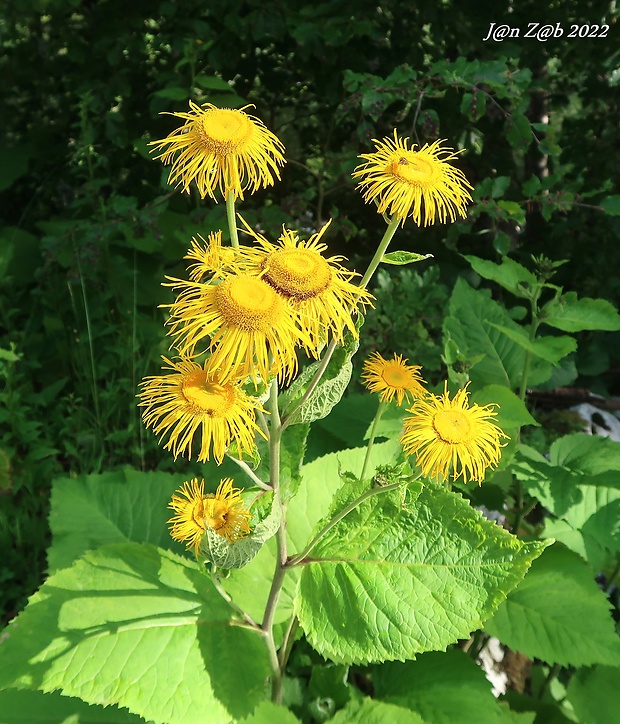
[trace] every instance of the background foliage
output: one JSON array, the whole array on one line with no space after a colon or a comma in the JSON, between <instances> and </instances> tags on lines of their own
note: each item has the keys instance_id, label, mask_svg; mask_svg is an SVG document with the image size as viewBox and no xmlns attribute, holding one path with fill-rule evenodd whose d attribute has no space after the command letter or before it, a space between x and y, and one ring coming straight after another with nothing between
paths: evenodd
<instances>
[{"instance_id":1,"label":"background foliage","mask_svg":"<svg viewBox=\"0 0 620 724\"><path fill-rule=\"evenodd\" d=\"M149 160L147 141L167 134L176 124L161 112L185 109L188 99L240 108L247 103L286 144L288 160L281 184L250 199L241 207L245 217L275 235L284 221L308 233L333 216L327 243L361 269L383 231L383 220L355 194L350 176L358 153L370 151L370 140L398 130L422 143L441 137L466 150L459 163L476 190L466 221L422 231L408 225L397 234L397 247L436 257L415 267L385 267L376 278L377 308L367 316L358 361L371 350L402 353L437 382L446 370L441 331L458 335L459 325L468 324L465 282L490 287L498 304L513 300L508 290L460 255L498 262L505 254L532 269L531 255L569 260L552 279L567 290L619 303L620 203L617 168L620 67L617 13L609 2L569 0L546 7L541 19L539 3L351 1L291 4L268 0L153 2L17 0L1 9L0 271L0 607L4 623L18 612L45 576L51 482L80 475L130 475L122 469L204 474L202 466L173 461L141 427L134 397L140 377L155 372L164 348L160 304L170 300L160 283L164 275L180 273L190 237L222 226L225 209L166 188L162 166ZM549 533L597 567L601 549L618 543L600 540L599 527L586 524L602 495L615 512L615 484L584 483L577 500L557 501L554 492L566 463L559 448L543 473L535 451L520 467L523 487L557 517ZM579 345L545 387L568 384L617 395L618 333L579 332ZM338 448L358 446L365 430L344 429L337 415L368 424L375 410L358 413L366 403L353 396L346 407L313 427L307 442L306 463ZM562 24L609 23L609 38L484 41L490 22L508 22L524 31L531 20ZM375 680L384 701L350 702L349 721L377 705L400 707L419 694L400 691L398 676ZM612 688L604 660L595 670L581 670L567 690L575 711L583 710L592 686ZM516 602L489 621L489 632L503 630L505 642L543 660L546 653L506 634ZM309 651L292 661L312 692L325 690L309 667ZM68 562L56 536L49 562L53 570ZM105 523L97 544L121 543ZM531 586L545 574L548 558L543 556ZM333 701L349 701L330 679ZM79 512L88 523L101 520L94 510ZM568 555L562 566L579 571L580 562ZM514 320L526 314L520 302L509 311ZM577 667L587 661L565 659Z\"/></svg>"}]
</instances>

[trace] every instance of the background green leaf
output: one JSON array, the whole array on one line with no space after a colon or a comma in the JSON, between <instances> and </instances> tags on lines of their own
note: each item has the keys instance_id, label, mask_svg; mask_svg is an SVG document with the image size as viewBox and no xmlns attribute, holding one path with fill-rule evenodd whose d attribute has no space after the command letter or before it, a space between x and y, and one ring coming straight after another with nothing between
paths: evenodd
<instances>
[{"instance_id":1,"label":"background green leaf","mask_svg":"<svg viewBox=\"0 0 620 724\"><path fill-rule=\"evenodd\" d=\"M547 303L541 310L542 321L546 324L567 332L576 332L584 330L593 330L616 331L620 329L620 315L617 310L609 301L602 299L583 298L578 299L576 292L569 292Z\"/></svg>"},{"instance_id":2,"label":"background green leaf","mask_svg":"<svg viewBox=\"0 0 620 724\"><path fill-rule=\"evenodd\" d=\"M608 724L616 720L618 716L618 684L620 680L620 668L599 665L591 668L583 668L577 671L570 681L566 694L567 698L572 705L577 716L582 724Z\"/></svg>"},{"instance_id":3,"label":"background green leaf","mask_svg":"<svg viewBox=\"0 0 620 724\"><path fill-rule=\"evenodd\" d=\"M594 581L590 569L577 555L557 543L546 550L532 566L526 577L485 624L486 631L514 650L519 651L531 658L539 658L549 663L578 666L597 663L620 664L620 639L615 632L609 609L609 602Z\"/></svg>"},{"instance_id":4,"label":"background green leaf","mask_svg":"<svg viewBox=\"0 0 620 724\"><path fill-rule=\"evenodd\" d=\"M373 668L373 679L376 688L375 696L379 699L410 708L419 714L423 721L432 724L451 724L456 721L496 724L511 721L503 713L491 691L491 687L482 670L473 660L460 650L450 650L444 653L431 652L420 655L416 660L403 663L392 662Z\"/></svg>"}]
</instances>

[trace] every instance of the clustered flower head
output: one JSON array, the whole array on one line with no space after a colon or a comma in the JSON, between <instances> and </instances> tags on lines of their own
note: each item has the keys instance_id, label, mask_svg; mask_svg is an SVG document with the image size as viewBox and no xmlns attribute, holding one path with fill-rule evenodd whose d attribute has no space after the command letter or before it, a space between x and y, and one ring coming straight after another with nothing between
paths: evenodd
<instances>
[{"instance_id":1,"label":"clustered flower head","mask_svg":"<svg viewBox=\"0 0 620 724\"><path fill-rule=\"evenodd\" d=\"M227 453L241 457L254 454L257 435L267 437L259 393L248 394L248 381L267 384L273 376L289 383L298 371L298 349L318 360L329 339L343 345L346 333L358 337L356 318L359 309L372 304L373 297L357 281L358 275L342 266L342 256L327 256L324 240L329 222L306 241L285 226L277 241L271 241L241 220L252 244L239 246L236 229L231 228L232 246L223 245L221 230L194 238L187 254L189 280L168 278L177 298L169 306L168 332L177 355L175 359L164 358L164 374L143 379L139 395L144 421L174 455L221 463ZM451 401L446 388L442 396L427 394L419 368L398 355L386 360L376 352L364 365L363 378L370 391L379 394L382 402L412 403L401 440L406 453L415 455L424 475L443 480L451 475L481 481L487 469L499 463L502 433L493 420L495 413L490 407L469 406L467 390L459 390ZM152 142L163 163L171 166L169 180L187 193L194 182L201 197L225 198L230 222L234 217L234 201L274 183L284 162L282 142L258 119L241 109L220 109L208 103L199 106L191 102L189 112L169 114L184 120L184 124L165 138ZM438 142L418 148L395 135L376 142L376 148L354 172L366 201L376 202L379 211L402 223L410 216L418 226L465 217L471 187L462 172L450 164L459 155ZM171 536L196 552L209 528L231 544L251 534L251 514L231 478L222 479L214 495L204 493L204 482L196 478L185 483L172 497Z\"/></svg>"},{"instance_id":2,"label":"clustered flower head","mask_svg":"<svg viewBox=\"0 0 620 724\"><path fill-rule=\"evenodd\" d=\"M441 140L430 145L426 144L418 150L409 146L409 138L399 138L395 130L393 138L387 137L380 141L375 139L376 149L373 153L360 155L366 161L355 169L352 177L360 179L359 186L366 201L373 201L377 204L379 213L385 213L404 222L409 215L418 226L455 220L457 216L466 217L466 203L472 200L468 190L472 188L462 172L449 163L457 158L459 153L441 146Z\"/></svg>"},{"instance_id":3,"label":"clustered flower head","mask_svg":"<svg viewBox=\"0 0 620 724\"><path fill-rule=\"evenodd\" d=\"M354 283L357 275L341 266L342 257L326 257L327 246L321 241L330 224L303 242L294 231L283 227L279 240L273 244L243 221L253 246L224 245L221 231L195 237L185 258L189 261L189 280L168 278L177 296L169 308L168 333L177 357L165 358L164 374L144 378L139 395L145 424L152 428L176 458L179 454L203 462L214 458L219 465L231 447L237 457L252 456L257 435L266 436L256 419L266 411L244 386L249 378L257 387L275 377L289 383L298 371L298 349L317 359L330 338L342 344L346 329L357 338L355 319L359 307L370 304L373 296ZM185 191L195 182L202 197L219 192L228 202L274 182L284 161L282 143L257 119L240 110L190 104L190 112L171 114L185 120L184 125L165 139L153 142L158 150L166 149L158 158L172 166L169 178Z\"/></svg>"}]
</instances>

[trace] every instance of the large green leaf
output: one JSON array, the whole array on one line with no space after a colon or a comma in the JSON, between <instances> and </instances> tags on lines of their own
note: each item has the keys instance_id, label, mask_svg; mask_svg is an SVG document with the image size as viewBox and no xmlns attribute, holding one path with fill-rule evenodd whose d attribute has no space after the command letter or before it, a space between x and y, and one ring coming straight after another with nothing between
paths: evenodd
<instances>
[{"instance_id":1,"label":"large green leaf","mask_svg":"<svg viewBox=\"0 0 620 724\"><path fill-rule=\"evenodd\" d=\"M53 481L51 501L50 524L54 542L48 550L48 563L51 572L68 566L86 551L107 544L133 541L150 543L182 553L184 549L183 545L174 541L170 536L167 521L171 516L171 510L167 507L173 493L188 476L152 472L146 473L126 468L112 473L85 475L74 478L60 478Z\"/></svg>"},{"instance_id":2,"label":"large green leaf","mask_svg":"<svg viewBox=\"0 0 620 724\"><path fill-rule=\"evenodd\" d=\"M576 554L557 544L546 550L532 566L526 577L485 624L486 631L512 649L520 651L530 658L539 658L550 663L578 666L597 663L620 664L620 640L615 632L607 598L597 586L587 565Z\"/></svg>"},{"instance_id":3,"label":"large green leaf","mask_svg":"<svg viewBox=\"0 0 620 724\"><path fill-rule=\"evenodd\" d=\"M387 724L425 724L424 720L416 713L410 709L400 706L368 698L364 698L361 702L355 701L350 702L345 708L337 712L335 716L328 720L330 724Z\"/></svg>"},{"instance_id":4,"label":"large green leaf","mask_svg":"<svg viewBox=\"0 0 620 724\"><path fill-rule=\"evenodd\" d=\"M376 668L373 677L376 697L415 710L427 724L452 724L456 722L478 724L508 722L491 691L491 687L482 670L473 660L460 650L451 650L444 653L433 652L420 655L417 660L403 663L391 662Z\"/></svg>"},{"instance_id":5,"label":"large green leaf","mask_svg":"<svg viewBox=\"0 0 620 724\"><path fill-rule=\"evenodd\" d=\"M576 351L577 345L576 340L571 337L565 336L554 337L550 336L531 339L524 328L519 327L515 328L513 327L509 328L501 325L492 325L515 342L525 350L533 355L554 365L557 365L565 357L572 352Z\"/></svg>"},{"instance_id":6,"label":"large green leaf","mask_svg":"<svg viewBox=\"0 0 620 724\"><path fill-rule=\"evenodd\" d=\"M567 332L576 332L584 330L595 330L616 331L620 329L620 316L614 306L607 300L587 298L578 299L576 292L571 292L563 295L559 299L555 299L547 303L541 311L542 321L546 324Z\"/></svg>"},{"instance_id":7,"label":"large green leaf","mask_svg":"<svg viewBox=\"0 0 620 724\"><path fill-rule=\"evenodd\" d=\"M549 461L530 447L521 446L518 457L512 466L513 471L529 493L538 499L557 519L547 519L544 536L557 539L586 559L597 572L604 568L609 559L620 552L620 444L605 438L580 434L575 434L561 438L552 444Z\"/></svg>"},{"instance_id":8,"label":"large green leaf","mask_svg":"<svg viewBox=\"0 0 620 724\"><path fill-rule=\"evenodd\" d=\"M339 402L351 379L352 369L351 359L359 347L359 339L347 331L345 335L345 344L336 348L317 386L304 402L300 404L307 389L322 363L319 361L312 363L306 367L287 390L280 395L279 402L283 418L288 418L289 424L309 423L326 417L335 405ZM360 314L355 322L358 332L363 322L363 318Z\"/></svg>"},{"instance_id":9,"label":"large green leaf","mask_svg":"<svg viewBox=\"0 0 620 724\"><path fill-rule=\"evenodd\" d=\"M313 531L318 522L327 515L331 507L334 494L344 484L339 472L346 471L360 476L366 451L365 447L344 450L321 457L302 467L302 481L298 494L289 502L287 521L287 531L293 552L300 552L310 540ZM370 459L370 470L373 471L378 465L394 464L403 458L402 448L396 439L374 445Z\"/></svg>"},{"instance_id":10,"label":"large green leaf","mask_svg":"<svg viewBox=\"0 0 620 724\"><path fill-rule=\"evenodd\" d=\"M525 298L529 298L531 289L535 288L537 284L537 280L534 274L517 262L505 256L502 259L502 264L497 264L491 261L482 259L475 256L466 255L465 257L479 275L485 278L496 282L509 291L517 296Z\"/></svg>"},{"instance_id":11,"label":"large green leaf","mask_svg":"<svg viewBox=\"0 0 620 724\"><path fill-rule=\"evenodd\" d=\"M568 699L582 724L609 724L619 719L619 700L620 668L605 666L597 666L592 668L584 668L577 671L571 680L566 693Z\"/></svg>"},{"instance_id":12,"label":"large green leaf","mask_svg":"<svg viewBox=\"0 0 620 724\"><path fill-rule=\"evenodd\" d=\"M283 706L268 701L264 701L257 706L253 713L239 722L239 724L300 724L300 720L291 712Z\"/></svg>"},{"instance_id":13,"label":"large green leaf","mask_svg":"<svg viewBox=\"0 0 620 724\"><path fill-rule=\"evenodd\" d=\"M499 329L511 330L520 335L521 329L509 316L505 309L483 292L474 290L465 280L459 279L456 284L449 304L449 314L444 320L444 334L453 340L462 355L469 360L478 360L469 371L471 380L477 385L482 386L496 384L516 389L521 383L526 353L522 346ZM539 358L532 358L529 379L530 384L537 384L543 382L550 377L552 369L551 364Z\"/></svg>"},{"instance_id":14,"label":"large green leaf","mask_svg":"<svg viewBox=\"0 0 620 724\"><path fill-rule=\"evenodd\" d=\"M29 690L8 689L0 692L0 724L144 724L145 720L125 710L110 706L105 707L90 705L79 699L63 696L57 693L50 693L46 694L40 691Z\"/></svg>"},{"instance_id":15,"label":"large green leaf","mask_svg":"<svg viewBox=\"0 0 620 724\"><path fill-rule=\"evenodd\" d=\"M357 507L327 533L310 554L312 562L304 566L295 605L300 622L311 643L321 655L343 664L413 658L420 652L442 649L479 627L523 577L531 562L545 546L541 543L526 544L486 519L459 495L434 485L422 486L420 482L412 484L404 501L403 489L372 496ZM360 494L360 485L349 484L342 492L332 509L332 515Z\"/></svg>"},{"instance_id":16,"label":"large green leaf","mask_svg":"<svg viewBox=\"0 0 620 724\"><path fill-rule=\"evenodd\" d=\"M147 544L110 545L88 553L72 566L51 576L21 614L9 625L0 648L0 687L34 688L48 693L57 689L69 696L76 696L92 704L118 704L148 719L169 724L184 724L209 712L209 722L229 724L231 718L245 716L265 697L269 670L265 648L259 635L233 624L230 608L215 590L208 576L193 562Z\"/></svg>"}]
</instances>

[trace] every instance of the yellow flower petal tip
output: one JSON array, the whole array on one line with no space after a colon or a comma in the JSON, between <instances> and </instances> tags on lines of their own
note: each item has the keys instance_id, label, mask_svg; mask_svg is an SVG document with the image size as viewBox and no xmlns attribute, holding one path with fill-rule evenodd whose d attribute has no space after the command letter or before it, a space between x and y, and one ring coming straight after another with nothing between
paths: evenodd
<instances>
[{"instance_id":1,"label":"yellow flower petal tip","mask_svg":"<svg viewBox=\"0 0 620 724\"><path fill-rule=\"evenodd\" d=\"M418 226L427 226L438 222L455 221L457 216L466 217L466 204L472 200L468 190L472 189L463 172L448 163L458 157L458 153L441 145L442 141L426 144L416 151L416 143L410 147L408 138L400 139L394 130L394 138L386 137L381 141L375 140L376 152L359 156L366 161L355 169L353 177L360 180L358 186L362 191L365 201L377 203L379 213L386 213L403 221L410 216Z\"/></svg>"},{"instance_id":2,"label":"yellow flower petal tip","mask_svg":"<svg viewBox=\"0 0 620 724\"><path fill-rule=\"evenodd\" d=\"M217 369L220 381L224 383L236 375L266 381L273 373L289 381L297 370L297 343L310 344L310 340L299 326L298 313L265 281L249 274L229 274L218 284L177 281L176 287L181 290L176 300L170 307L170 333L174 338L174 345L183 356L194 356L197 346L203 346L199 354L209 349L211 353L210 364L213 369Z\"/></svg>"},{"instance_id":3,"label":"yellow flower petal tip","mask_svg":"<svg viewBox=\"0 0 620 724\"><path fill-rule=\"evenodd\" d=\"M192 239L191 247L184 258L195 262L189 266L189 275L191 280L199 282L217 272L221 273L239 268L235 263L238 255L236 248L222 245L222 230L210 233L207 241L201 236Z\"/></svg>"},{"instance_id":4,"label":"yellow flower petal tip","mask_svg":"<svg viewBox=\"0 0 620 724\"><path fill-rule=\"evenodd\" d=\"M451 472L454 479L463 476L464 483L471 479L482 483L487 469L497 465L501 456L502 438L508 439L493 419L497 413L491 406L482 407L476 404L469 406L467 389L460 389L451 400L446 388L441 396L432 394L425 398L417 400L409 411L413 415L404 419L404 432L400 439L406 454L415 456L424 476L445 481Z\"/></svg>"},{"instance_id":5,"label":"yellow flower petal tip","mask_svg":"<svg viewBox=\"0 0 620 724\"><path fill-rule=\"evenodd\" d=\"M163 358L169 366L167 374L145 378L141 384L140 405L144 407L143 418L145 425L152 428L155 434L161 437L167 436L168 440L163 448L171 450L175 458L179 455L186 455L191 459L194 436L200 437L198 457L199 462L208 461L212 455L219 465L232 444L236 443L238 453L251 455L255 447L255 433L264 434L256 423L256 410L264 411L257 400L247 395L236 382L222 382L217 372L210 372L210 360L202 366L186 358L176 362Z\"/></svg>"},{"instance_id":6,"label":"yellow flower petal tip","mask_svg":"<svg viewBox=\"0 0 620 724\"><path fill-rule=\"evenodd\" d=\"M283 144L259 119L244 112L249 106L239 109L218 108L206 102L202 107L190 101L190 111L168 114L185 120L184 125L170 134L165 138L151 142L157 151L164 151L158 156L164 164L172 164L168 181L189 193L190 184L194 181L202 198L209 196L216 200L216 190L225 199L229 193L235 198L242 198L245 190L252 192L271 185L280 178L279 169L285 162Z\"/></svg>"},{"instance_id":7,"label":"yellow flower petal tip","mask_svg":"<svg viewBox=\"0 0 620 724\"><path fill-rule=\"evenodd\" d=\"M389 360L384 359L378 352L374 352L364 363L362 375L362 380L371 393L379 393L381 401L390 402L396 397L398 406L402 404L404 399L409 402L428 394L422 384L426 384L419 373L421 366L407 365L407 360L395 354L393 359Z\"/></svg>"},{"instance_id":8,"label":"yellow flower petal tip","mask_svg":"<svg viewBox=\"0 0 620 724\"><path fill-rule=\"evenodd\" d=\"M247 536L250 532L250 522L252 515L245 506L241 495L242 491L233 487L233 479L222 479L215 494L204 494L204 480L193 479L187 482L173 495L168 507L174 511L174 516L167 522L171 527L170 536L175 540L186 543L188 549L192 548L197 552L202 538L208 527L227 539L229 543L233 543Z\"/></svg>"}]
</instances>

